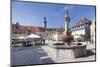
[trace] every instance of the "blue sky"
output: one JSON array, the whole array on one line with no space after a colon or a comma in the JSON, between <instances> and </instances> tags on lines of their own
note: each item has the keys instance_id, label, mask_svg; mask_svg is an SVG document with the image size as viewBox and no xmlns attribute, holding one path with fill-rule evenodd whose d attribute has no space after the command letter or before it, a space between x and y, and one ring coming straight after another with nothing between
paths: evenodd
<instances>
[{"instance_id":1,"label":"blue sky","mask_svg":"<svg viewBox=\"0 0 100 67\"><path fill-rule=\"evenodd\" d=\"M73 5L54 4L41 3L27 2L19 2L13 1L12 4L12 22L14 23L19 22L19 24L24 25L39 26L43 26L43 18L46 17L47 19L47 26L50 27L56 28L57 26L57 28L64 27L64 21L65 23L64 18L64 10L67 8L69 12L69 15L71 19L70 25L73 26L73 24L74 24L83 17L85 17L90 20L92 21L95 17L95 6L87 6Z\"/></svg>"}]
</instances>

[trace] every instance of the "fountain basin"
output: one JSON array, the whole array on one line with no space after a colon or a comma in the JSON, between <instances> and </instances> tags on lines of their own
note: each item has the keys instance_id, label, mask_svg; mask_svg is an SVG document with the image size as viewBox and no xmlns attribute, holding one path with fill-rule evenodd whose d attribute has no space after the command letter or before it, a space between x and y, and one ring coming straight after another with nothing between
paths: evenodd
<instances>
[{"instance_id":1,"label":"fountain basin","mask_svg":"<svg viewBox=\"0 0 100 67\"><path fill-rule=\"evenodd\" d=\"M56 57L58 58L56 59L63 59L76 58L86 56L86 45L81 44L83 45L54 45L52 44L50 45L49 46L51 54L53 51L53 55Z\"/></svg>"}]
</instances>

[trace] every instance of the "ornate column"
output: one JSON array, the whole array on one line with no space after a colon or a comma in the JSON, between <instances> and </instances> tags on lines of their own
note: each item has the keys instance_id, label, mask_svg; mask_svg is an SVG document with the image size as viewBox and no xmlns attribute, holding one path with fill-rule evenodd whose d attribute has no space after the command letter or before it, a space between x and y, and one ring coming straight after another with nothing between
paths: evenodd
<instances>
[{"instance_id":1,"label":"ornate column","mask_svg":"<svg viewBox=\"0 0 100 67\"><path fill-rule=\"evenodd\" d=\"M44 22L43 20L44 25L44 29L43 40L42 39L43 43L44 45L45 43L46 38L47 40L47 31L46 33L47 29L47 21L45 16L44 18Z\"/></svg>"},{"instance_id":2,"label":"ornate column","mask_svg":"<svg viewBox=\"0 0 100 67\"><path fill-rule=\"evenodd\" d=\"M69 22L70 24L70 18L68 12L68 10L65 10L65 35L69 35L70 33Z\"/></svg>"},{"instance_id":3,"label":"ornate column","mask_svg":"<svg viewBox=\"0 0 100 67\"><path fill-rule=\"evenodd\" d=\"M46 32L47 25L47 21L45 16L44 18L44 22L43 20L44 26L44 32Z\"/></svg>"}]
</instances>

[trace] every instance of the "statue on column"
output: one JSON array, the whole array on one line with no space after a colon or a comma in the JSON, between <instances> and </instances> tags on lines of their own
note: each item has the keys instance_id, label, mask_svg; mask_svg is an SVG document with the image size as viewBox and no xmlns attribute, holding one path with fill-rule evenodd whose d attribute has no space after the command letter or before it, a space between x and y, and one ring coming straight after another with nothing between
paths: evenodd
<instances>
[{"instance_id":1,"label":"statue on column","mask_svg":"<svg viewBox=\"0 0 100 67\"><path fill-rule=\"evenodd\" d=\"M44 18L44 32L46 32L47 25L47 21L45 16Z\"/></svg>"},{"instance_id":2,"label":"statue on column","mask_svg":"<svg viewBox=\"0 0 100 67\"><path fill-rule=\"evenodd\" d=\"M71 44L69 43L73 40L73 36L71 34L70 25L69 27L70 19L69 15L68 10L65 10L65 33L62 37L62 41L68 44L69 45Z\"/></svg>"},{"instance_id":3,"label":"statue on column","mask_svg":"<svg viewBox=\"0 0 100 67\"><path fill-rule=\"evenodd\" d=\"M45 16L44 18L44 22L43 20L44 26L44 33L42 41L43 41L43 44L45 44L45 40L47 39L46 28L47 30L47 21Z\"/></svg>"},{"instance_id":4,"label":"statue on column","mask_svg":"<svg viewBox=\"0 0 100 67\"><path fill-rule=\"evenodd\" d=\"M70 21L70 16L69 18L68 10L65 10L65 33L66 35L70 35L71 33L69 25Z\"/></svg>"}]
</instances>

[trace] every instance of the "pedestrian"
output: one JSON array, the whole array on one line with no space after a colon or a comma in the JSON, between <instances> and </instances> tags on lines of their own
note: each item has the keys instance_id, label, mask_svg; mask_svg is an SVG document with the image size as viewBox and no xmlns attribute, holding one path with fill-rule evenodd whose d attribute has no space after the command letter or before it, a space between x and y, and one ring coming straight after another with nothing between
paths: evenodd
<instances>
[{"instance_id":1,"label":"pedestrian","mask_svg":"<svg viewBox=\"0 0 100 67\"><path fill-rule=\"evenodd\" d=\"M43 44L45 44L45 39L43 39Z\"/></svg>"}]
</instances>

